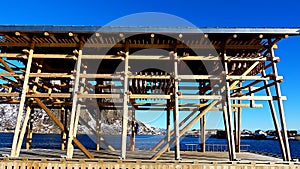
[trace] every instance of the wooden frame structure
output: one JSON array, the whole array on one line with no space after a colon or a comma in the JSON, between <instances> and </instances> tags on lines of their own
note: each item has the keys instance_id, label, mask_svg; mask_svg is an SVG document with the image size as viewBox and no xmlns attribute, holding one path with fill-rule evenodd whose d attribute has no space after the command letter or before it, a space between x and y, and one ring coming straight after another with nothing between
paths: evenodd
<instances>
[{"instance_id":1,"label":"wooden frame structure","mask_svg":"<svg viewBox=\"0 0 300 169\"><path fill-rule=\"evenodd\" d=\"M236 160L236 152L240 152L241 122L241 114L242 108L257 108L262 106L254 101L268 101L281 149L283 161L291 161L283 104L286 98L281 94L280 85L283 78L278 74L277 65L279 58L275 56L274 49L278 41L289 36L299 35L299 29L279 28L203 28L201 33L198 28L121 27L41 26L0 26L0 57L1 67L0 77L2 81L1 86L4 90L0 94L2 104L19 104L19 108L11 153L11 157L18 157L24 137L26 138L26 147L30 148L32 136L32 130L33 108L42 108L62 131L62 149L67 148L66 154L68 159L73 157L74 144L83 151L88 158L94 158L93 154L83 146L76 137L79 122L83 123L80 117L81 110L87 108L86 100L93 98L97 100L96 104L102 109L121 110L123 116L122 125L122 138L120 156L121 160L126 158L129 110L131 109L133 118L136 111L145 109L158 110L165 109L167 114L167 134L151 151L156 152L151 159L156 160L165 152L170 150L170 145L175 145L175 159L180 160L180 137L194 125L197 121L201 120L202 146L202 151L205 151L205 114L210 111L222 111L228 142L230 160ZM169 67L168 71L152 69L132 73L132 60L139 62L147 61L164 62L165 66ZM151 48L163 49L170 52L168 56L152 55L143 56L131 54L137 51ZM93 133L97 135L97 150L100 150L100 141L112 151L116 150L102 138L98 129L93 129ZM120 81L120 90L102 90L113 87L105 82ZM179 119L180 111L192 111L189 115L181 121ZM101 60L101 64L96 71L90 69L96 60ZM134 151L135 134L132 132L130 151ZM118 99L122 101L117 103L103 102L104 99ZM188 74L179 67L186 65L193 74ZM12 64L11 60L21 61L25 67ZM54 115L53 108L61 111L61 118ZM173 111L174 129L170 129L171 117ZM150 99L165 100L158 103L149 103ZM279 118L275 108L276 101L278 106ZM196 82L191 86L185 84L191 81ZM115 72L121 64L122 71ZM276 88L272 94L271 87ZM91 79L97 83L90 83ZM142 98L142 102L135 101ZM179 100L188 100L183 103ZM191 95L187 91L193 91Z\"/></svg>"}]
</instances>

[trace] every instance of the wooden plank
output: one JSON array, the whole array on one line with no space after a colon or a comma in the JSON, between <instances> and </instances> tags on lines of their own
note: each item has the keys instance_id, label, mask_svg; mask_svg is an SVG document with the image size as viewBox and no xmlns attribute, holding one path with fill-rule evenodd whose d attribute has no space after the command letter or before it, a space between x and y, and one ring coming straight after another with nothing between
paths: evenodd
<instances>
[{"instance_id":1,"label":"wooden plank","mask_svg":"<svg viewBox=\"0 0 300 169\"><path fill-rule=\"evenodd\" d=\"M278 100L279 98L275 96L242 96L240 97L232 97L229 99L236 100ZM283 100L287 100L286 96L281 96L280 98Z\"/></svg>"}]
</instances>

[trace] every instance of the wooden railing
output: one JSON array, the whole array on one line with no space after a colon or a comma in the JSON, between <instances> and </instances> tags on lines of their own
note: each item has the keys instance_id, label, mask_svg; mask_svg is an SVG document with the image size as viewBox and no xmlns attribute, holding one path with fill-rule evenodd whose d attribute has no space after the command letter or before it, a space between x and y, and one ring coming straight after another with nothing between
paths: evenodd
<instances>
[{"instance_id":1,"label":"wooden railing","mask_svg":"<svg viewBox=\"0 0 300 169\"><path fill-rule=\"evenodd\" d=\"M27 159L9 159L5 158L0 160L0 168L3 169L159 169L157 168L164 169L208 169L206 168L213 169L240 169L244 168L259 169L296 169L300 168L300 162L288 162L284 163L282 162L278 163L266 162L245 162L241 161L229 162L221 162L199 161L155 161L123 160L80 160L50 159L29 160Z\"/></svg>"},{"instance_id":2,"label":"wooden railing","mask_svg":"<svg viewBox=\"0 0 300 169\"><path fill-rule=\"evenodd\" d=\"M226 144L206 144L206 151L228 151L228 145ZM200 150L200 144L185 144L186 148L186 151L196 151ZM241 151L249 151L249 149L250 145L241 145Z\"/></svg>"}]
</instances>

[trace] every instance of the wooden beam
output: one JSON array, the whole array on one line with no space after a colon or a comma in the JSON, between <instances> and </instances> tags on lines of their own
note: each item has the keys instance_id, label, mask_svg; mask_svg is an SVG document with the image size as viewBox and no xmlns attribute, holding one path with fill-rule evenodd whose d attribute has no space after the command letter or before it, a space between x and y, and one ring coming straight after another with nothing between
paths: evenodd
<instances>
[{"instance_id":1,"label":"wooden beam","mask_svg":"<svg viewBox=\"0 0 300 169\"><path fill-rule=\"evenodd\" d=\"M268 100L268 102L270 109L271 113L274 126L276 131L278 135L278 139L281 150L282 157L285 162L287 159L286 150L285 150L286 148L283 141L282 132L279 125L278 120L278 119L274 104L272 100ZM265 87L266 94L267 96L271 96L271 91L269 87L267 87L266 89ZM264 81L264 85L266 86L268 85L268 81L266 81L268 80ZM266 75L265 70L263 70L262 73L262 75Z\"/></svg>"},{"instance_id":2,"label":"wooden beam","mask_svg":"<svg viewBox=\"0 0 300 169\"><path fill-rule=\"evenodd\" d=\"M230 91L231 89L230 83L231 82L227 81L225 83L225 89L224 94L225 92L225 97L223 101L227 102L226 103L223 108L225 112L224 113L224 118L227 131L228 142L229 154L229 160L232 161L236 159L234 139L233 131L232 126L232 111ZM229 73L228 62L225 62L224 65L226 76L230 74ZM224 50L224 56L226 59L226 50ZM227 114L227 120L226 117L226 112ZM247 70L248 71L250 68Z\"/></svg>"},{"instance_id":3,"label":"wooden beam","mask_svg":"<svg viewBox=\"0 0 300 169\"><path fill-rule=\"evenodd\" d=\"M175 149L175 160L179 160L181 159L180 154L180 137L179 116L179 107L178 103L179 99L179 95L178 91L179 91L178 87L179 85L178 68L178 58L177 53L170 53L171 61L173 61L174 67L173 66L174 78L174 91L172 100L174 105L173 110L174 129Z\"/></svg>"},{"instance_id":4,"label":"wooden beam","mask_svg":"<svg viewBox=\"0 0 300 169\"><path fill-rule=\"evenodd\" d=\"M29 105L26 107L26 111L23 123L19 137L17 144L17 146L15 154L16 157L19 157L19 153L20 155L21 148L24 138L27 127L27 126L30 116L31 109Z\"/></svg>"},{"instance_id":5,"label":"wooden beam","mask_svg":"<svg viewBox=\"0 0 300 169\"><path fill-rule=\"evenodd\" d=\"M128 104L129 100L128 93L129 95L128 84L128 76L129 70L128 61L129 63L128 58L129 53L127 50L124 57L124 74L123 91L124 91L123 96L123 109L122 124L122 128L121 145L121 151L120 158L122 159L126 159L126 149L127 139L128 115Z\"/></svg>"},{"instance_id":6,"label":"wooden beam","mask_svg":"<svg viewBox=\"0 0 300 169\"><path fill-rule=\"evenodd\" d=\"M166 135L167 139L166 140L167 144L169 144L171 135L171 120L170 105L170 100L167 100L167 105L168 107L166 111ZM170 145L168 145L167 153L168 152L170 152Z\"/></svg>"},{"instance_id":7,"label":"wooden beam","mask_svg":"<svg viewBox=\"0 0 300 169\"><path fill-rule=\"evenodd\" d=\"M191 127L204 115L216 104L218 103L218 101L214 101L208 106L193 119L182 129L180 131L179 135L181 136L189 130L190 128ZM166 145L162 147L157 153L152 156L151 160L156 160L167 150L168 146L169 145ZM168 143L171 145L175 142L175 138L172 138L170 142Z\"/></svg>"},{"instance_id":8,"label":"wooden beam","mask_svg":"<svg viewBox=\"0 0 300 169\"><path fill-rule=\"evenodd\" d=\"M205 125L206 121L206 117L204 114L201 119L200 117L200 134L201 142L200 144L201 148L201 152L205 152L206 150L206 134L205 129L206 123Z\"/></svg>"},{"instance_id":9,"label":"wooden beam","mask_svg":"<svg viewBox=\"0 0 300 169\"><path fill-rule=\"evenodd\" d=\"M19 151L18 153L17 145L19 138L21 122L23 114L26 97L26 95L28 88L29 76L31 68L33 52L33 49L30 49L28 56L28 60L27 62L25 76L23 82L22 90L19 107L16 124L12 146L11 153L11 157L18 157Z\"/></svg>"},{"instance_id":10,"label":"wooden beam","mask_svg":"<svg viewBox=\"0 0 300 169\"><path fill-rule=\"evenodd\" d=\"M75 122L76 114L78 103L77 105L78 99L79 83L81 67L81 63L82 59L81 60L82 54L82 50L80 49L78 53L78 57L76 65L76 73L75 77L73 90L72 97L72 105L70 119L70 123L68 139L67 146L67 158L71 159L73 156L74 146L73 148L72 142L76 135L74 135L74 126L76 125Z\"/></svg>"},{"instance_id":11,"label":"wooden beam","mask_svg":"<svg viewBox=\"0 0 300 169\"><path fill-rule=\"evenodd\" d=\"M82 123L85 127L86 126L94 135L97 135L97 133L94 128L90 126L87 122L80 117L79 119L81 124ZM105 140L102 136L99 135L100 139L101 142L104 143L105 146L111 151L115 151L115 148L107 142Z\"/></svg>"},{"instance_id":12,"label":"wooden beam","mask_svg":"<svg viewBox=\"0 0 300 169\"><path fill-rule=\"evenodd\" d=\"M290 149L287 132L286 122L285 118L285 114L283 106L283 102L280 85L278 82L275 85L275 89L277 96L278 100L277 102L281 124L282 131L283 135L283 141L285 145L286 157L286 161L290 161L292 160L291 156ZM275 76L276 77L278 77L278 73L277 66L276 62L273 61L272 69ZM273 58L275 56L274 51L274 46L270 46L269 49L270 53L270 57ZM269 40L269 44L271 41L272 40Z\"/></svg>"},{"instance_id":13,"label":"wooden beam","mask_svg":"<svg viewBox=\"0 0 300 169\"><path fill-rule=\"evenodd\" d=\"M195 115L196 112L197 114L198 108L194 108L190 114L186 117L179 123L179 127L181 127L194 115ZM151 150L153 152L157 150L167 139L168 141L168 136L166 136L158 142ZM170 136L174 134L174 130L171 130L170 132ZM170 144L169 146L171 146Z\"/></svg>"},{"instance_id":14,"label":"wooden beam","mask_svg":"<svg viewBox=\"0 0 300 169\"><path fill-rule=\"evenodd\" d=\"M66 130L63 123L53 114L51 110L47 108L47 107L40 99L36 98L33 99L36 101L36 102L47 114L55 123L60 129L66 131ZM85 155L90 158L93 158L93 156L79 141L75 138L73 138L74 144L76 144Z\"/></svg>"},{"instance_id":15,"label":"wooden beam","mask_svg":"<svg viewBox=\"0 0 300 169\"><path fill-rule=\"evenodd\" d=\"M247 76L259 63L259 61L257 61L253 63L240 77ZM231 89L235 87L236 87L236 85L240 82L238 80L234 81L230 86L230 90Z\"/></svg>"}]
</instances>

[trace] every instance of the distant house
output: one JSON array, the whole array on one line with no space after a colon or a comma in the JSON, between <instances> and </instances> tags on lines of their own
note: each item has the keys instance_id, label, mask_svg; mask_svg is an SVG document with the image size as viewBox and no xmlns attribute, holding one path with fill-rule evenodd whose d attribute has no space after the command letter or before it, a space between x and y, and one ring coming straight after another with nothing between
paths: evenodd
<instances>
[{"instance_id":1,"label":"distant house","mask_svg":"<svg viewBox=\"0 0 300 169\"><path fill-rule=\"evenodd\" d=\"M226 138L226 131L224 130L218 130L217 133L217 138Z\"/></svg>"},{"instance_id":2,"label":"distant house","mask_svg":"<svg viewBox=\"0 0 300 169\"><path fill-rule=\"evenodd\" d=\"M278 135L277 131L273 130L267 130L266 132L268 136L278 136Z\"/></svg>"},{"instance_id":3,"label":"distant house","mask_svg":"<svg viewBox=\"0 0 300 169\"><path fill-rule=\"evenodd\" d=\"M296 137L298 134L296 130L289 130L288 132L287 130L288 137Z\"/></svg>"},{"instance_id":4,"label":"distant house","mask_svg":"<svg viewBox=\"0 0 300 169\"><path fill-rule=\"evenodd\" d=\"M257 139L265 139L267 137L267 133L262 130L256 130L254 133L254 137Z\"/></svg>"}]
</instances>

